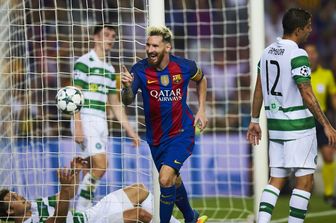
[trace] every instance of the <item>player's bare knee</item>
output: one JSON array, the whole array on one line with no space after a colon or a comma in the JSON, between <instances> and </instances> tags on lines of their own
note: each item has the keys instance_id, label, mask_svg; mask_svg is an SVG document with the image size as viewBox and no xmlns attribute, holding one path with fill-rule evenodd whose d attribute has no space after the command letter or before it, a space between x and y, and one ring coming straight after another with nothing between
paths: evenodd
<instances>
[{"instance_id":1,"label":"player's bare knee","mask_svg":"<svg viewBox=\"0 0 336 223\"><path fill-rule=\"evenodd\" d=\"M137 183L133 184L125 188L130 188L131 190L135 190L140 193L143 192L149 193L148 192L148 191L145 185L141 183Z\"/></svg>"},{"instance_id":2,"label":"player's bare knee","mask_svg":"<svg viewBox=\"0 0 336 223\"><path fill-rule=\"evenodd\" d=\"M174 185L175 183L173 179L173 177L164 175L160 175L159 178L159 182L161 187L170 187Z\"/></svg>"},{"instance_id":3,"label":"player's bare knee","mask_svg":"<svg viewBox=\"0 0 336 223\"><path fill-rule=\"evenodd\" d=\"M108 166L109 163L107 158L106 154L98 154L93 156L92 156L91 160L92 166L93 169L102 170L106 170Z\"/></svg>"},{"instance_id":4,"label":"player's bare knee","mask_svg":"<svg viewBox=\"0 0 336 223\"><path fill-rule=\"evenodd\" d=\"M136 188L138 194L138 198L140 203L144 201L147 197L149 193L145 185L140 183L139 184L135 184L133 185L135 189Z\"/></svg>"},{"instance_id":5,"label":"player's bare knee","mask_svg":"<svg viewBox=\"0 0 336 223\"><path fill-rule=\"evenodd\" d=\"M93 162L92 169L92 175L98 179L100 179L105 173L108 166L108 162L103 160L99 161L99 158L98 160L94 160Z\"/></svg>"},{"instance_id":6,"label":"player's bare knee","mask_svg":"<svg viewBox=\"0 0 336 223\"><path fill-rule=\"evenodd\" d=\"M279 178L281 177L270 177L269 181L269 185L270 184L275 187L281 190L283 187L287 179L287 177Z\"/></svg>"},{"instance_id":7,"label":"player's bare knee","mask_svg":"<svg viewBox=\"0 0 336 223\"><path fill-rule=\"evenodd\" d=\"M139 198L140 196L141 200L145 200L147 197L149 193L149 192L145 185L143 184L138 184L139 194Z\"/></svg>"},{"instance_id":8,"label":"player's bare knee","mask_svg":"<svg viewBox=\"0 0 336 223\"><path fill-rule=\"evenodd\" d=\"M170 187L174 185L175 185L177 177L175 170L172 167L164 165L161 169L159 175L159 182L161 187Z\"/></svg>"},{"instance_id":9,"label":"player's bare knee","mask_svg":"<svg viewBox=\"0 0 336 223\"><path fill-rule=\"evenodd\" d=\"M141 183L139 183L138 185L137 183L137 188L141 191L145 192L149 192L148 191L145 185Z\"/></svg>"}]
</instances>

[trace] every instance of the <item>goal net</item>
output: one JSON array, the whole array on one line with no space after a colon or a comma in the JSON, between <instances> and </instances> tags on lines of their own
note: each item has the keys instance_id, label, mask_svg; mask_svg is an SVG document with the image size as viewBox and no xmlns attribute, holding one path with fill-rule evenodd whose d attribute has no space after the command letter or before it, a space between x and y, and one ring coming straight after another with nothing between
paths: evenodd
<instances>
[{"instance_id":1,"label":"goal net","mask_svg":"<svg viewBox=\"0 0 336 223\"><path fill-rule=\"evenodd\" d=\"M1 187L17 191L29 199L48 196L58 191L59 186L56 174L57 168L69 165L71 159L79 153L70 131L70 116L57 111L55 104L55 97L57 90L72 83L71 77L75 60L92 48L92 31L95 24L110 24L118 27L118 36L113 51L107 58L115 68L118 78L121 65L124 64L129 68L138 60L145 57L145 30L148 25L148 0L116 0L74 1L70 0L54 1L30 0L1 0L0 9L0 78L0 122L1 130L0 171ZM168 0L165 3L165 15L166 25L171 28L174 34L173 53L196 61L203 71L208 81L207 113L210 125L205 132L198 134L193 154L184 165L181 173L194 208L209 216L212 222L246 221L253 212L253 182L252 171L253 163L251 149L245 139L250 111L250 82L249 4L248 0L198 1L184 0L180 1ZM128 118L143 140L139 148L134 148L131 141L112 114L108 115L109 136L108 147L109 166L97 190L97 200L112 191L133 183L143 183L153 191L152 163L148 146L144 140L145 126L141 98L138 94L136 102L127 108ZM198 105L195 85L191 84L188 101L194 113ZM178 218L183 218L176 209L174 213Z\"/></svg>"},{"instance_id":2,"label":"goal net","mask_svg":"<svg viewBox=\"0 0 336 223\"><path fill-rule=\"evenodd\" d=\"M250 87L249 28L248 1L171 1L166 1L166 25L171 28L174 34L174 53L181 56L195 60L202 69L208 81L207 114L209 121L209 125L206 131L197 138L196 145L193 155L183 168L182 175L188 190L193 198L193 207L203 210L213 219L245 221L253 211L251 200L253 183L252 176L252 162L251 149L245 140L246 132L249 123L250 107ZM195 87L189 90L189 103L196 112L198 104Z\"/></svg>"}]
</instances>

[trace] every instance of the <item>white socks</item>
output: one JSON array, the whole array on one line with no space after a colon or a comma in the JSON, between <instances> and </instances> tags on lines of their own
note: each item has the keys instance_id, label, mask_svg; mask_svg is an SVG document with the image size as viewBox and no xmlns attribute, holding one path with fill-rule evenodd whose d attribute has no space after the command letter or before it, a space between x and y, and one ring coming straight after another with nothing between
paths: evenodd
<instances>
[{"instance_id":1,"label":"white socks","mask_svg":"<svg viewBox=\"0 0 336 223\"><path fill-rule=\"evenodd\" d=\"M269 184L265 187L265 188L262 194L260 201L258 217L258 223L266 223L270 222L273 210L277 201L280 191L279 189Z\"/></svg>"},{"instance_id":2,"label":"white socks","mask_svg":"<svg viewBox=\"0 0 336 223\"><path fill-rule=\"evenodd\" d=\"M309 192L297 189L294 189L291 196L289 205L290 207L288 223L303 223L306 215L309 201L311 195ZM272 213L278 198L280 190L275 187L271 185L267 185L264 190L261 197L259 209L258 219L257 223L269 223L271 219Z\"/></svg>"},{"instance_id":3,"label":"white socks","mask_svg":"<svg viewBox=\"0 0 336 223\"><path fill-rule=\"evenodd\" d=\"M79 196L77 201L76 210L77 211L83 211L91 207L92 207L92 200L94 196L94 193L98 184L99 184L99 180L98 180L89 173L87 173L84 177L83 181L80 183L78 191Z\"/></svg>"},{"instance_id":4,"label":"white socks","mask_svg":"<svg viewBox=\"0 0 336 223\"><path fill-rule=\"evenodd\" d=\"M300 223L304 222L305 217L307 212L308 205L311 194L309 192L297 189L294 189L291 196L290 201L290 205L289 203L290 209L289 217L288 219L288 223Z\"/></svg>"}]
</instances>

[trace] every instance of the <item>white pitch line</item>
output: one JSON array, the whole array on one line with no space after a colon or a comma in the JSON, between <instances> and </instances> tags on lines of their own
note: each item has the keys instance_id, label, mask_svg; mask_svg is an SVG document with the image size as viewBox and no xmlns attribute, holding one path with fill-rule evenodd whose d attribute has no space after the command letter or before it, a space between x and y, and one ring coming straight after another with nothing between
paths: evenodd
<instances>
[{"instance_id":1,"label":"white pitch line","mask_svg":"<svg viewBox=\"0 0 336 223\"><path fill-rule=\"evenodd\" d=\"M310 218L324 216L331 215L335 214L336 216L336 210L329 210L331 211L327 211L315 213L309 213L307 214L305 219ZM272 221L270 222L272 223L281 223L286 222L288 221L288 217L286 218L279 219Z\"/></svg>"}]
</instances>

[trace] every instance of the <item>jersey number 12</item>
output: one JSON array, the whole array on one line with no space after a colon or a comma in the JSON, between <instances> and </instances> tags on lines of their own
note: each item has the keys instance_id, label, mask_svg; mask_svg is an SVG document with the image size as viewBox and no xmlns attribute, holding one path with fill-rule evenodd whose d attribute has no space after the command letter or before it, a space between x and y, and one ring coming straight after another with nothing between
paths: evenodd
<instances>
[{"instance_id":1,"label":"jersey number 12","mask_svg":"<svg viewBox=\"0 0 336 223\"><path fill-rule=\"evenodd\" d=\"M274 60L270 60L270 64L275 66L276 68L276 76L275 80L271 89L271 95L278 96L282 96L282 93L280 92L276 92L275 90L279 80L280 74L280 66L278 62ZM269 93L269 77L268 60L266 60L266 76L267 90L268 95Z\"/></svg>"}]
</instances>

